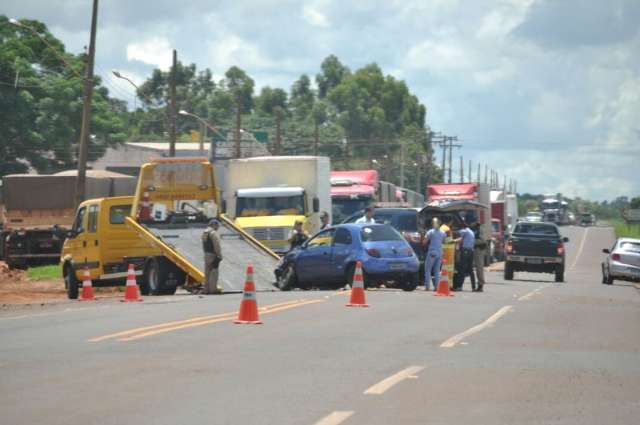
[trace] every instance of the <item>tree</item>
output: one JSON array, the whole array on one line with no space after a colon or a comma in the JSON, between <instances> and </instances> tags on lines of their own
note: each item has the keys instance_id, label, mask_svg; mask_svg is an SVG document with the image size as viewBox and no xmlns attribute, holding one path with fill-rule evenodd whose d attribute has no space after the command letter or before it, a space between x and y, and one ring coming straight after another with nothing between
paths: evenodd
<instances>
[{"instance_id":1,"label":"tree","mask_svg":"<svg viewBox=\"0 0 640 425\"><path fill-rule=\"evenodd\" d=\"M629 206L632 209L640 209L640 197L635 197L631 199Z\"/></svg>"},{"instance_id":2,"label":"tree","mask_svg":"<svg viewBox=\"0 0 640 425\"><path fill-rule=\"evenodd\" d=\"M259 96L255 100L256 111L265 115L272 116L276 107L282 108L286 110L288 106L287 92L279 88L274 89L268 86L262 88Z\"/></svg>"},{"instance_id":3,"label":"tree","mask_svg":"<svg viewBox=\"0 0 640 425\"><path fill-rule=\"evenodd\" d=\"M221 83L226 90L230 92L235 100L242 113L248 113L252 111L253 107L253 99L254 81L243 70L236 66L233 66L225 72L225 78Z\"/></svg>"},{"instance_id":4,"label":"tree","mask_svg":"<svg viewBox=\"0 0 640 425\"><path fill-rule=\"evenodd\" d=\"M40 172L56 171L75 166L77 161L77 145L80 133L82 102L82 82L85 57L81 55L76 56L66 52L62 43L49 33L45 25L37 21L22 20L20 26L10 24L5 16L0 16L0 113L3 118L0 122L0 175L26 171L31 167ZM126 137L124 129L126 116L121 103L110 99L108 90L101 86L101 79L96 76L94 80L93 112L91 125L92 135L89 146L89 160L95 159L102 155L107 147L123 141Z\"/></svg>"},{"instance_id":5,"label":"tree","mask_svg":"<svg viewBox=\"0 0 640 425\"><path fill-rule=\"evenodd\" d=\"M300 120L304 120L308 118L311 113L314 104L315 96L311 87L311 81L307 75L303 74L292 86L290 104L293 115Z\"/></svg>"},{"instance_id":6,"label":"tree","mask_svg":"<svg viewBox=\"0 0 640 425\"><path fill-rule=\"evenodd\" d=\"M331 55L324 59L321 65L321 73L316 75L316 81L318 88L318 97L321 99L325 98L332 89L342 82L345 77L350 74L349 69L341 63L335 55Z\"/></svg>"}]
</instances>

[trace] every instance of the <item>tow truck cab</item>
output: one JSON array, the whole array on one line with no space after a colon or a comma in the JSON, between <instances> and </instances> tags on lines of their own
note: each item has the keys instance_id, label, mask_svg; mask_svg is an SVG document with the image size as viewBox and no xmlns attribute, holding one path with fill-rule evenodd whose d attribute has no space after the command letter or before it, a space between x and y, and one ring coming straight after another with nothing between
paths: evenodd
<instances>
[{"instance_id":1,"label":"tow truck cab","mask_svg":"<svg viewBox=\"0 0 640 425\"><path fill-rule=\"evenodd\" d=\"M113 286L125 284L128 264L134 264L137 276L141 275L144 259L150 256L160 255L159 250L140 238L125 222L125 218L130 214L134 198L130 196L123 197L101 198L85 201L78 207L73 224L63 245L60 259L65 285L69 298L78 298L78 289L82 280L84 268L88 269L94 286Z\"/></svg>"}]
</instances>

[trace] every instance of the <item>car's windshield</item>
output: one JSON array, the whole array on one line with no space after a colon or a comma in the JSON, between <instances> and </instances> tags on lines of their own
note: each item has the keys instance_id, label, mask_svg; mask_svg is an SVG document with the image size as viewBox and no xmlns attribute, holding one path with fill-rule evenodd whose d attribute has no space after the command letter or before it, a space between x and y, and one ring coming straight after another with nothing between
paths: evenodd
<instances>
[{"instance_id":1,"label":"car's windshield","mask_svg":"<svg viewBox=\"0 0 640 425\"><path fill-rule=\"evenodd\" d=\"M389 226L383 225L378 226L366 226L361 229L360 234L361 239L363 242L392 241L403 240L403 237L393 228Z\"/></svg>"},{"instance_id":2,"label":"car's windshield","mask_svg":"<svg viewBox=\"0 0 640 425\"><path fill-rule=\"evenodd\" d=\"M376 212L374 215L374 220L378 223L391 225L395 228L400 231L417 231L417 212L411 212L411 213L403 211L396 213L391 212L389 213L384 212L380 213Z\"/></svg>"},{"instance_id":3,"label":"car's windshield","mask_svg":"<svg viewBox=\"0 0 640 425\"><path fill-rule=\"evenodd\" d=\"M371 199L364 198L366 199L332 199L332 207L333 223L340 223L349 217L357 212L365 209L371 203Z\"/></svg>"},{"instance_id":4,"label":"car's windshield","mask_svg":"<svg viewBox=\"0 0 640 425\"><path fill-rule=\"evenodd\" d=\"M550 235L557 236L558 234L556 227L550 225L544 224L520 223L515 226L514 234L529 234Z\"/></svg>"},{"instance_id":5,"label":"car's windshield","mask_svg":"<svg viewBox=\"0 0 640 425\"><path fill-rule=\"evenodd\" d=\"M294 196L266 197L240 197L237 199L236 212L236 217L252 217L263 216L286 215L304 215L304 195L296 195Z\"/></svg>"}]
</instances>

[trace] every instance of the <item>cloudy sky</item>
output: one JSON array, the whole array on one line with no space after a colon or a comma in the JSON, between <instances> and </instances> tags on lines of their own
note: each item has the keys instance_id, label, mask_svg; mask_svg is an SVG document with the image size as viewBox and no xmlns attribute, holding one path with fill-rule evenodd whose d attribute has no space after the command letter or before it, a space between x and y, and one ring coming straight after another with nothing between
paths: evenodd
<instances>
[{"instance_id":1,"label":"cloudy sky","mask_svg":"<svg viewBox=\"0 0 640 425\"><path fill-rule=\"evenodd\" d=\"M352 69L376 61L384 71L404 80L428 108L428 124L434 129L463 140L465 161L482 162L519 181L519 190L540 193L556 192L602 200L624 195L640 195L640 0L425 0L349 1L325 0L294 1L126 0L104 0L100 1L96 72L103 76L115 96L133 102L134 92L107 72L114 68L142 82L154 67L169 68L172 48L177 48L180 60L209 68L219 77L231 64L242 67L256 80L257 86L270 85L288 88L301 73L316 74L323 58L333 53ZM0 7L0 12L11 17L40 19L75 53L88 44L91 0L9 0Z\"/></svg>"}]
</instances>

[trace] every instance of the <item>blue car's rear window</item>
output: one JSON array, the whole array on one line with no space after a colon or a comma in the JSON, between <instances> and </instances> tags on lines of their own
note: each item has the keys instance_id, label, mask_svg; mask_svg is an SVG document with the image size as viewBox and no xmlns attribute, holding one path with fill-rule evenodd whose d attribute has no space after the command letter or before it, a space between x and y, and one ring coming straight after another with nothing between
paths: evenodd
<instances>
[{"instance_id":1,"label":"blue car's rear window","mask_svg":"<svg viewBox=\"0 0 640 425\"><path fill-rule=\"evenodd\" d=\"M365 226L360 230L360 235L363 242L388 241L403 240L400 234L391 227L387 226Z\"/></svg>"}]
</instances>

